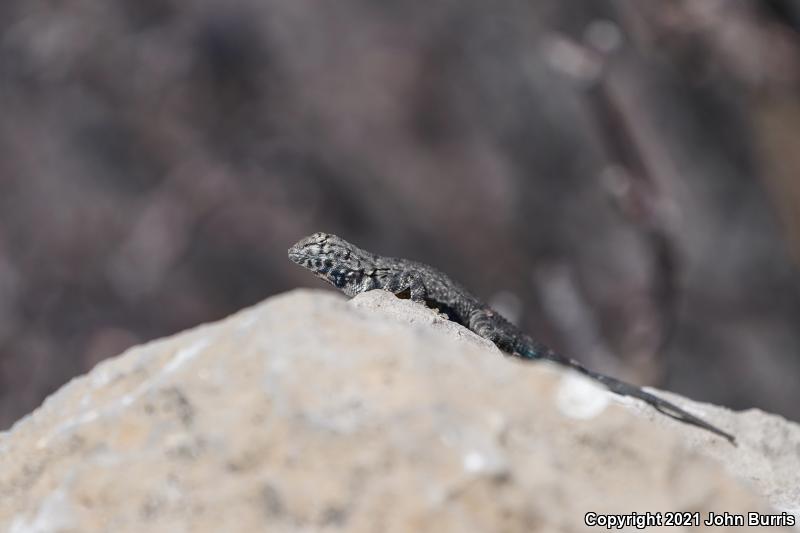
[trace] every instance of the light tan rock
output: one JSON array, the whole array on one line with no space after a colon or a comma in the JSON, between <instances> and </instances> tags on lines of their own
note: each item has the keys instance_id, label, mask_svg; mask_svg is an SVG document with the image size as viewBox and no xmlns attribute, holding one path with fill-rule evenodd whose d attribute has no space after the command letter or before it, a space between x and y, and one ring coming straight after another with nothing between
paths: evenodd
<instances>
[{"instance_id":1,"label":"light tan rock","mask_svg":"<svg viewBox=\"0 0 800 533\"><path fill-rule=\"evenodd\" d=\"M582 531L586 513L701 512L772 512L766 503L797 509L797 473L778 473L777 468L797 461L797 426L761 413L732 414L699 404L689 406L738 434L739 448L703 432L654 417L638 405L623 410L610 395L549 364L523 364L503 357L492 345L425 308L377 290L349 302L331 293L297 291L276 297L222 321L129 350L63 387L38 409L0 437L0 531L23 533L107 531L111 532L342 531L365 532ZM724 465L706 456L722 457Z\"/></svg>"}]
</instances>

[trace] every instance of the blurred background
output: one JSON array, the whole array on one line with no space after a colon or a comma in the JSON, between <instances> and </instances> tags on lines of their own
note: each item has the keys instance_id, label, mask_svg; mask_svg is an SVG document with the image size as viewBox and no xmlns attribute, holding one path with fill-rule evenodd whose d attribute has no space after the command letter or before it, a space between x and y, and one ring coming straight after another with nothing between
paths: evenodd
<instances>
[{"instance_id":1,"label":"blurred background","mask_svg":"<svg viewBox=\"0 0 800 533\"><path fill-rule=\"evenodd\" d=\"M784 0L561 0L457 1L164 0L0 1L0 427L6 428L72 377L131 346L218 318L292 288L325 285L286 259L287 247L312 231L334 232L371 251L432 263L469 287L541 340L601 371L739 409L757 407L800 420L800 1Z\"/></svg>"}]
</instances>

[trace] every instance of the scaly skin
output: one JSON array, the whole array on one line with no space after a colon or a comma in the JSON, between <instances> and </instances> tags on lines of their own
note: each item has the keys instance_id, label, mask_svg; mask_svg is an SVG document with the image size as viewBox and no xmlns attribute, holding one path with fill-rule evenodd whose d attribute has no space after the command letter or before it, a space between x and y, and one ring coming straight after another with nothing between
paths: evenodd
<instances>
[{"instance_id":1,"label":"scaly skin","mask_svg":"<svg viewBox=\"0 0 800 533\"><path fill-rule=\"evenodd\" d=\"M451 319L494 343L500 349L516 357L528 360L545 359L573 369L601 383L614 393L640 399L664 414L682 422L707 430L735 444L734 437L673 404L635 386L590 370L573 359L562 356L524 333L498 313L440 271L428 265L404 259L385 257L370 253L334 235L323 233L316 233L301 240L288 250L290 260L310 270L316 275L332 284L350 297L369 290L382 289L398 295L406 295L413 301L423 303L444 313Z\"/></svg>"}]
</instances>

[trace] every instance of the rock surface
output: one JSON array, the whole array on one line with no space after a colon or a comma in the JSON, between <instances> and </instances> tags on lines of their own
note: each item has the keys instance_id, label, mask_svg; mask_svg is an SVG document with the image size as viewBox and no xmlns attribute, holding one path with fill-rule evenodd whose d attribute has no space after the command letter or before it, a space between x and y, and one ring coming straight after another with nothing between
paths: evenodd
<instances>
[{"instance_id":1,"label":"rock surface","mask_svg":"<svg viewBox=\"0 0 800 533\"><path fill-rule=\"evenodd\" d=\"M670 421L633 402L623 401L549 364L525 364L504 358L492 345L425 308L377 290L349 301L330 293L295 291L269 300L225 320L135 348L72 381L0 438L0 530L16 533L52 532L397 531L575 531L584 529L584 514L676 511L743 513L758 511L774 513L800 510L800 427L758 411L737 413L671 396L677 402L738 435L738 448L705 432Z\"/></svg>"}]
</instances>

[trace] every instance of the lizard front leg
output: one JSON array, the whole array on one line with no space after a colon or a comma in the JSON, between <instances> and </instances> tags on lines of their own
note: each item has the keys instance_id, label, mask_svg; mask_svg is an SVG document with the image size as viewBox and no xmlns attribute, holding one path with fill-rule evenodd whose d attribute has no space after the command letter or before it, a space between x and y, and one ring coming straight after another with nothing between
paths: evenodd
<instances>
[{"instance_id":1,"label":"lizard front leg","mask_svg":"<svg viewBox=\"0 0 800 533\"><path fill-rule=\"evenodd\" d=\"M397 295L408 291L410 299L415 302L424 303L427 295L427 291L423 282L421 275L415 271L407 270L391 275L385 283L382 288Z\"/></svg>"}]
</instances>

